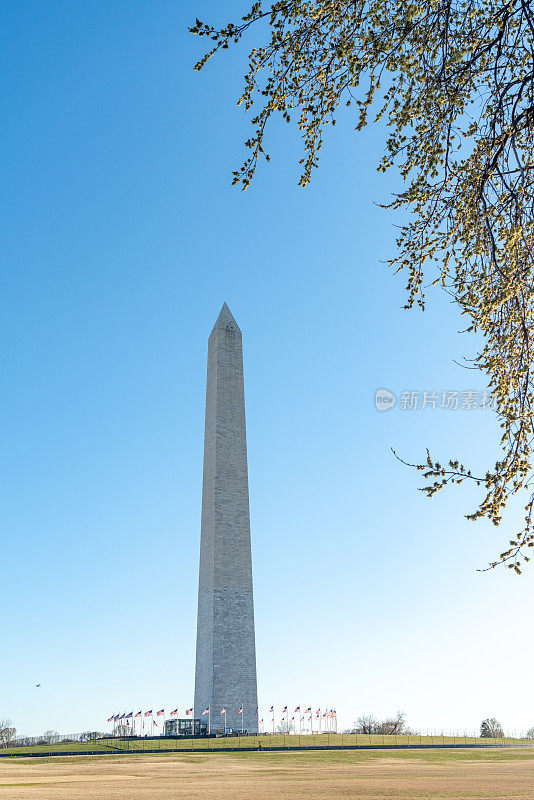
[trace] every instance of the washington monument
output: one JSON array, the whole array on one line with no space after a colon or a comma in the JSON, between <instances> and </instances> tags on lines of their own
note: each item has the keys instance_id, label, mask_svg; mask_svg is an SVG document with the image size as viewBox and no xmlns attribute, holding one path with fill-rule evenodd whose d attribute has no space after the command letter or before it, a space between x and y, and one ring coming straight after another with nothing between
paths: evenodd
<instances>
[{"instance_id":1,"label":"washington monument","mask_svg":"<svg viewBox=\"0 0 534 800\"><path fill-rule=\"evenodd\" d=\"M256 665L249 504L242 343L241 332L225 302L208 340L208 355L200 558L194 715L198 719L209 708L212 730L228 728L258 732Z\"/></svg>"}]
</instances>

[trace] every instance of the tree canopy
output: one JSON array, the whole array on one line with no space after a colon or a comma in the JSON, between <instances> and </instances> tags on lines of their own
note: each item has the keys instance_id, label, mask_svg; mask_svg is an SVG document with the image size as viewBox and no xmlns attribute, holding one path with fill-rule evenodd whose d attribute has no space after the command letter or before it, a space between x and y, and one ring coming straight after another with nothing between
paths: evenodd
<instances>
[{"instance_id":1,"label":"tree canopy","mask_svg":"<svg viewBox=\"0 0 534 800\"><path fill-rule=\"evenodd\" d=\"M485 738L503 738L504 736L503 730L501 725L496 718L489 718L482 721L480 731L480 737Z\"/></svg>"},{"instance_id":2,"label":"tree canopy","mask_svg":"<svg viewBox=\"0 0 534 800\"><path fill-rule=\"evenodd\" d=\"M425 307L425 284L442 284L466 318L466 331L479 334L483 344L469 366L484 373L502 427L499 458L479 474L454 457L442 463L430 455L415 467L423 473L426 485L421 488L430 498L445 486L468 480L483 488L480 502L467 519L486 518L498 526L511 495L525 491L525 524L490 566L504 562L518 573L534 543L532 477L532 326L534 291L532 278L534 131L534 10L526 0L281 0L266 6L256 1L239 22L218 27L196 20L190 31L210 40L210 49L195 66L199 71L216 52L239 44L244 35L255 37L239 103L252 112L252 134L246 143L249 153L242 167L233 173L233 183L248 188L261 158L269 160L265 139L270 120L277 114L301 131L303 146L300 186L308 184L317 165L328 125L334 125L341 106L352 108L356 131L381 118L387 126L384 154L377 170L398 169L405 185L384 207L409 212L408 221L400 229L390 267L406 272L406 308Z\"/></svg>"},{"instance_id":3,"label":"tree canopy","mask_svg":"<svg viewBox=\"0 0 534 800\"><path fill-rule=\"evenodd\" d=\"M399 711L395 717L386 718L385 720L379 721L372 715L365 715L361 716L357 719L351 732L363 734L396 735L414 735L414 732L407 726L404 712Z\"/></svg>"}]
</instances>

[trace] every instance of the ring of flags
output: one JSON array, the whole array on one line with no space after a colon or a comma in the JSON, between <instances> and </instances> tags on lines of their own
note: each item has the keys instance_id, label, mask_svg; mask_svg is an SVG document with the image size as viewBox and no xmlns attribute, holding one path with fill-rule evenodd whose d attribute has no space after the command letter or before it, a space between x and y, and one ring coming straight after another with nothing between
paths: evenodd
<instances>
[{"instance_id":1,"label":"ring of flags","mask_svg":"<svg viewBox=\"0 0 534 800\"><path fill-rule=\"evenodd\" d=\"M303 721L310 722L310 733L337 732L337 711L333 708L327 709L322 713L319 707L315 712L315 719L319 721L318 731L314 731L313 726L314 715L312 710L312 706L308 706L302 711L301 706L297 705L294 710L298 717L293 716L289 718L288 706L286 705L281 708L282 717L279 723L287 725L288 733L292 722L296 727L296 720L298 720L298 731L295 727L295 732L302 733L302 725ZM271 705L268 712L272 715L271 722L273 735L275 732L275 706ZM326 721L322 730L322 720Z\"/></svg>"},{"instance_id":2,"label":"ring of flags","mask_svg":"<svg viewBox=\"0 0 534 800\"><path fill-rule=\"evenodd\" d=\"M301 712L301 706L297 705L294 710L295 714L298 714L301 728L303 719L311 723L314 717L319 720L319 732L321 732L321 720L325 719L325 732L327 732L326 727L326 720L335 720L335 730L337 733L337 711L333 708L327 709L321 714L321 708L317 708L314 715L311 706L307 707ZM161 708L154 713L152 709L145 711L144 713L140 710L135 713L132 711L120 714L112 715L106 720L109 723L113 722L114 728L116 723L125 720L128 727L130 719L145 718L151 718L151 724L158 727L155 716L165 716L165 709ZM282 709L282 716L281 723L285 722L288 726L296 721L293 715L289 720L288 706L284 705ZM273 734L274 733L275 713L275 706L271 705L268 713L272 715ZM235 710L235 714L244 718L244 707L242 703L241 706ZM224 716L226 730L227 706L225 706L220 710L220 714ZM190 707L185 710L186 716L192 716L194 711L194 707ZM170 712L170 717L178 715L178 707ZM210 713L210 706L201 712L202 716ZM258 707L255 711L255 716L258 716ZM264 723L263 716L258 722Z\"/></svg>"}]
</instances>

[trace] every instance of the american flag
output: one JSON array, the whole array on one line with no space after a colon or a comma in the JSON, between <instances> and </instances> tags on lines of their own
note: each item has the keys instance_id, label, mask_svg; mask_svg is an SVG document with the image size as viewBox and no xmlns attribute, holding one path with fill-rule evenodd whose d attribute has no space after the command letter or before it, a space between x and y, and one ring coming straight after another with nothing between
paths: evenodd
<instances>
[{"instance_id":1,"label":"american flag","mask_svg":"<svg viewBox=\"0 0 534 800\"><path fill-rule=\"evenodd\" d=\"M164 715L164 709L162 709L157 711L157 716Z\"/></svg>"},{"instance_id":2,"label":"american flag","mask_svg":"<svg viewBox=\"0 0 534 800\"><path fill-rule=\"evenodd\" d=\"M237 714L243 714L243 706L242 706L237 710Z\"/></svg>"},{"instance_id":3,"label":"american flag","mask_svg":"<svg viewBox=\"0 0 534 800\"><path fill-rule=\"evenodd\" d=\"M300 706L299 706L295 708L295 712L300 712Z\"/></svg>"},{"instance_id":4,"label":"american flag","mask_svg":"<svg viewBox=\"0 0 534 800\"><path fill-rule=\"evenodd\" d=\"M114 717L114 721L118 721L120 718L119 714L118 714Z\"/></svg>"},{"instance_id":5,"label":"american flag","mask_svg":"<svg viewBox=\"0 0 534 800\"><path fill-rule=\"evenodd\" d=\"M139 711L135 714L135 718L140 717L142 716L142 712L141 710Z\"/></svg>"},{"instance_id":6,"label":"american flag","mask_svg":"<svg viewBox=\"0 0 534 800\"><path fill-rule=\"evenodd\" d=\"M115 720L115 716L110 716L112 717L108 718L107 722L111 722Z\"/></svg>"},{"instance_id":7,"label":"american flag","mask_svg":"<svg viewBox=\"0 0 534 800\"><path fill-rule=\"evenodd\" d=\"M153 723L157 728L158 726L158 725L156 721L154 720L153 719Z\"/></svg>"},{"instance_id":8,"label":"american flag","mask_svg":"<svg viewBox=\"0 0 534 800\"><path fill-rule=\"evenodd\" d=\"M150 711L145 712L144 716L147 717L152 716L152 710L148 710Z\"/></svg>"},{"instance_id":9,"label":"american flag","mask_svg":"<svg viewBox=\"0 0 534 800\"><path fill-rule=\"evenodd\" d=\"M203 715L208 714L210 712L210 708L209 707L203 711L202 714Z\"/></svg>"},{"instance_id":10,"label":"american flag","mask_svg":"<svg viewBox=\"0 0 534 800\"><path fill-rule=\"evenodd\" d=\"M309 707L305 709L305 713L311 713L311 709L312 711L311 707Z\"/></svg>"},{"instance_id":11,"label":"american flag","mask_svg":"<svg viewBox=\"0 0 534 800\"><path fill-rule=\"evenodd\" d=\"M284 707L282 711L283 713L287 712L287 707L288 709L287 705L285 706Z\"/></svg>"},{"instance_id":12,"label":"american flag","mask_svg":"<svg viewBox=\"0 0 534 800\"><path fill-rule=\"evenodd\" d=\"M258 706L255 711L255 715L258 715Z\"/></svg>"},{"instance_id":13,"label":"american flag","mask_svg":"<svg viewBox=\"0 0 534 800\"><path fill-rule=\"evenodd\" d=\"M269 713L274 713L274 706L271 706L269 710L271 712Z\"/></svg>"},{"instance_id":14,"label":"american flag","mask_svg":"<svg viewBox=\"0 0 534 800\"><path fill-rule=\"evenodd\" d=\"M220 713L222 714L226 714L226 707L224 707L221 711Z\"/></svg>"},{"instance_id":15,"label":"american flag","mask_svg":"<svg viewBox=\"0 0 534 800\"><path fill-rule=\"evenodd\" d=\"M312 720L312 716L309 716L308 719L308 721L311 721Z\"/></svg>"},{"instance_id":16,"label":"american flag","mask_svg":"<svg viewBox=\"0 0 534 800\"><path fill-rule=\"evenodd\" d=\"M131 719L133 716L133 711L125 715L126 720L127 719Z\"/></svg>"},{"instance_id":17,"label":"american flag","mask_svg":"<svg viewBox=\"0 0 534 800\"><path fill-rule=\"evenodd\" d=\"M186 709L186 715L192 715L193 711L193 707Z\"/></svg>"},{"instance_id":18,"label":"american flag","mask_svg":"<svg viewBox=\"0 0 534 800\"><path fill-rule=\"evenodd\" d=\"M123 719L125 718L125 714L124 712L121 716L120 714L119 720Z\"/></svg>"},{"instance_id":19,"label":"american flag","mask_svg":"<svg viewBox=\"0 0 534 800\"><path fill-rule=\"evenodd\" d=\"M290 721L294 721L295 717L293 716Z\"/></svg>"},{"instance_id":20,"label":"american flag","mask_svg":"<svg viewBox=\"0 0 534 800\"><path fill-rule=\"evenodd\" d=\"M174 710L170 712L170 716L176 715L178 714L178 710L177 708L175 709Z\"/></svg>"}]
</instances>

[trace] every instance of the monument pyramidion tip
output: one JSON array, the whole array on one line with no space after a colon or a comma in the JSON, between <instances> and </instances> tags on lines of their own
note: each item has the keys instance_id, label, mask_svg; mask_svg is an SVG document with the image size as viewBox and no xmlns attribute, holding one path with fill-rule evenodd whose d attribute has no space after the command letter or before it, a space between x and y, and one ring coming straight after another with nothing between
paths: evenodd
<instances>
[{"instance_id":1,"label":"monument pyramidion tip","mask_svg":"<svg viewBox=\"0 0 534 800\"><path fill-rule=\"evenodd\" d=\"M240 331L240 329L228 306L225 301L218 316L214 326L214 330L218 328L230 328L235 330Z\"/></svg>"}]
</instances>

